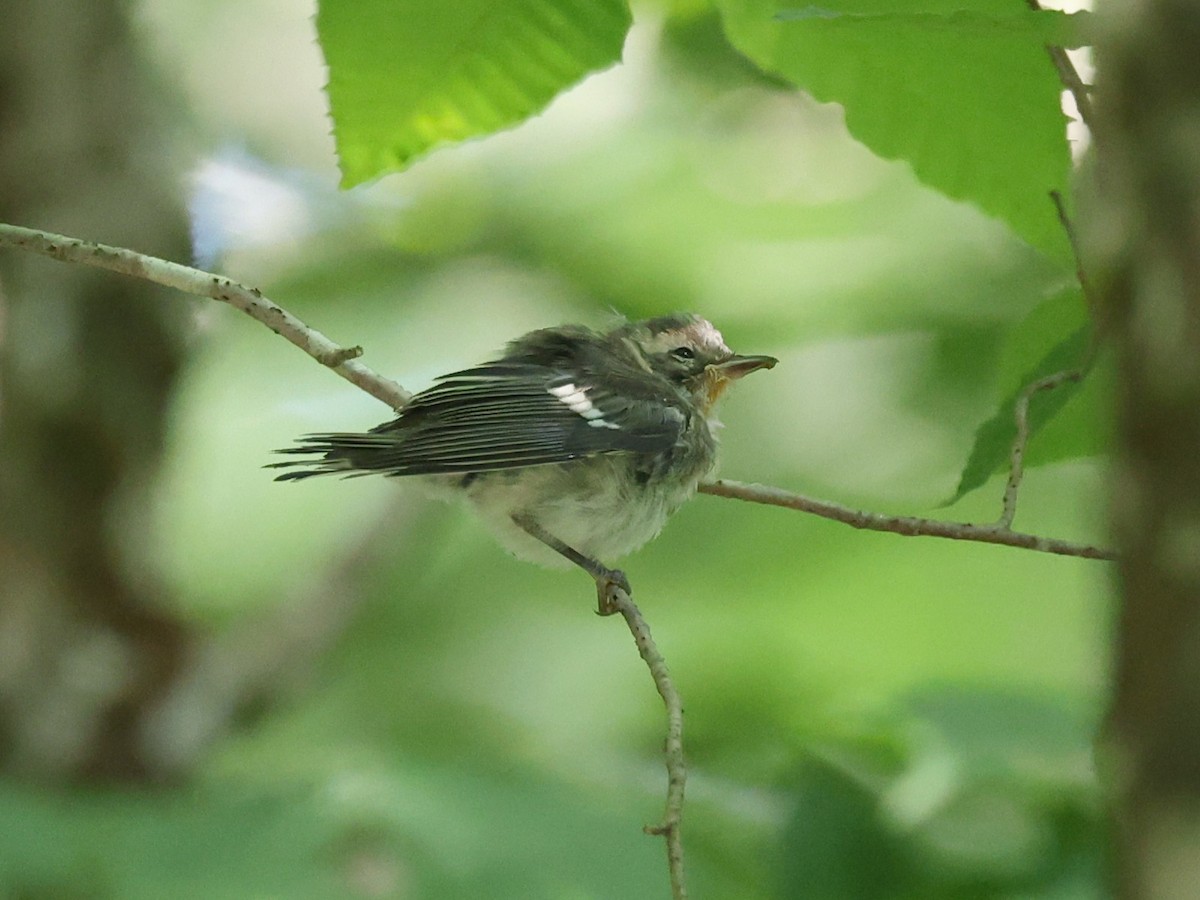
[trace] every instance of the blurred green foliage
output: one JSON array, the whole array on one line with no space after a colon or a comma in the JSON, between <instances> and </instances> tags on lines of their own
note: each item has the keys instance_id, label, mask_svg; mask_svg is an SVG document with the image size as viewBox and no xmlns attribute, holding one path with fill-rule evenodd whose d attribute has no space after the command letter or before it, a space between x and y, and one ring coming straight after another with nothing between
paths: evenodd
<instances>
[{"instance_id":1,"label":"blurred green foliage","mask_svg":"<svg viewBox=\"0 0 1200 900\"><path fill-rule=\"evenodd\" d=\"M1082 324L1069 266L1034 250L997 221L920 186L905 165L878 160L848 136L838 108L820 105L749 66L705 8L641 9L621 66L590 79L519 129L434 155L369 188L336 195L333 159L302 178L289 166L323 124L319 107L295 116L291 135L269 120L280 95L258 89L268 67L295 66L297 91L312 83L310 52L278 3L214 3L206 17L181 0L146 0L142 15L165 74L178 80L215 152L230 134L264 158L247 182L245 157L203 171L198 194L227 192L231 211L198 224L229 275L251 282L336 339L365 345L367 363L417 390L439 373L486 358L508 338L546 324L691 308L714 319L734 348L780 356L780 367L742 385L725 402L722 471L885 511L921 514L951 495L977 430L1064 333ZM142 792L0 784L0 898L185 897L655 898L668 895L662 844L639 831L662 812L660 703L622 625L593 616L589 584L575 572L546 572L507 558L465 513L376 478L279 486L259 467L300 432L370 427L388 412L231 311L199 308L195 359L176 407L171 461L162 475L154 538L136 541L135 560L168 580L180 615L223 637L355 598L352 623L201 762L187 784ZM684 829L693 894L713 898L1088 898L1100 896L1097 794L1090 747L1107 675L1108 574L1103 564L991 547L863 533L789 512L701 497L681 511L659 539L623 564L685 699L690 782ZM1054 463L1028 473L1017 523L1023 530L1088 541L1104 540L1096 433L1102 391L1072 419L1090 384L1064 408ZM237 91L205 71L236 23L242 39L274 51L246 56ZM994 477L943 514L982 521L998 515L1001 483Z\"/></svg>"}]
</instances>

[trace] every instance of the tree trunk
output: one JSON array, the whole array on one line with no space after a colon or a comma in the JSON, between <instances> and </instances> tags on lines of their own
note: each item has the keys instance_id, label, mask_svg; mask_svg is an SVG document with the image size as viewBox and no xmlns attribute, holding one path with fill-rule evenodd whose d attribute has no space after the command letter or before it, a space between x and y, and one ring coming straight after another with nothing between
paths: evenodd
<instances>
[{"instance_id":1,"label":"tree trunk","mask_svg":"<svg viewBox=\"0 0 1200 900\"><path fill-rule=\"evenodd\" d=\"M1096 135L1098 197L1084 221L1096 261L1095 279L1119 357L1118 450L1115 466L1113 511L1122 598L1117 624L1115 684L1108 750L1116 798L1115 893L1121 898L1194 898L1200 895L1200 11L1192 0L1145 0L1135 3L1111 3L1097 52L1101 74Z\"/></svg>"},{"instance_id":2,"label":"tree trunk","mask_svg":"<svg viewBox=\"0 0 1200 900\"><path fill-rule=\"evenodd\" d=\"M147 498L162 454L168 405L184 356L185 302L147 283L7 252L0 260L0 597L0 769L54 779L92 777L145 780L166 774L144 750L141 725L180 667L189 641L138 554L145 552ZM187 259L186 221L179 198L180 177L169 151L167 100L151 89L132 38L125 4L116 0L11 0L5 5L0 53L0 219Z\"/></svg>"}]
</instances>

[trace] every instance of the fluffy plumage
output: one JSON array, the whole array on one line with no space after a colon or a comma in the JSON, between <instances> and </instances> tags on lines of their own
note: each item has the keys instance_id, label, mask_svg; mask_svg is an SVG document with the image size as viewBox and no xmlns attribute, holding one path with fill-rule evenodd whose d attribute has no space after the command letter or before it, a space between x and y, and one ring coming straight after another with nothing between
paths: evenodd
<instances>
[{"instance_id":1,"label":"fluffy plumage","mask_svg":"<svg viewBox=\"0 0 1200 900\"><path fill-rule=\"evenodd\" d=\"M717 461L712 408L727 384L748 372L775 365L771 357L739 357L731 352L713 325L694 315L682 314L620 324L606 333L574 325L535 331L511 342L499 359L440 377L436 384L413 397L397 418L363 433L316 434L281 452L317 458L273 464L288 469L277 480L298 480L324 474L410 476L441 493L460 493L472 503L506 546L517 555L543 563L562 562L567 549L585 557L591 573L612 573L593 561L627 554L655 536L671 513L689 498Z\"/></svg>"}]
</instances>

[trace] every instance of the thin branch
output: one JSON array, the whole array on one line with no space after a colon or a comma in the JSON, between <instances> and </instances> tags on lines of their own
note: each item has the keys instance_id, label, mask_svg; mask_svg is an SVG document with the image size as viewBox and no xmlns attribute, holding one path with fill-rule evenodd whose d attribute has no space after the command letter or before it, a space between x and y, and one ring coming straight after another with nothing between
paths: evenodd
<instances>
[{"instance_id":1,"label":"thin branch","mask_svg":"<svg viewBox=\"0 0 1200 900\"><path fill-rule=\"evenodd\" d=\"M1090 88L1079 74L1066 49L1060 46L1048 46L1047 50L1061 82L1073 97L1080 120L1090 131L1093 126L1093 109Z\"/></svg>"},{"instance_id":2,"label":"thin branch","mask_svg":"<svg viewBox=\"0 0 1200 900\"><path fill-rule=\"evenodd\" d=\"M1093 111L1090 92L1092 88L1084 82L1065 48L1057 45L1047 45L1046 50L1062 84L1073 96L1081 122L1090 130L1092 129ZM1026 0L1026 6L1036 12L1044 9L1037 0Z\"/></svg>"},{"instance_id":3,"label":"thin branch","mask_svg":"<svg viewBox=\"0 0 1200 900\"><path fill-rule=\"evenodd\" d=\"M1049 195L1055 207L1058 218L1072 249L1076 272L1090 316L1094 324L1087 352L1079 368L1086 372L1098 351L1100 344L1108 333L1108 306L1097 302L1083 262L1083 258L1075 227L1067 211L1063 196L1058 190L1052 190Z\"/></svg>"},{"instance_id":4,"label":"thin branch","mask_svg":"<svg viewBox=\"0 0 1200 900\"><path fill-rule=\"evenodd\" d=\"M260 322L356 386L395 409L401 408L411 396L394 382L379 375L355 359L363 353L360 347L344 348L263 296L261 292L221 276L129 250L22 227L0 224L0 245L27 250L62 261L80 263L140 278L188 293L228 303Z\"/></svg>"},{"instance_id":5,"label":"thin branch","mask_svg":"<svg viewBox=\"0 0 1200 900\"><path fill-rule=\"evenodd\" d=\"M892 516L852 509L835 503L805 496L765 485L720 480L699 486L700 493L797 510L840 522L859 529L889 532L903 536L926 536L996 544L1060 555L1103 560L1115 559L1114 552L1105 548L1012 531L997 524L977 524L904 516Z\"/></svg>"},{"instance_id":6,"label":"thin branch","mask_svg":"<svg viewBox=\"0 0 1200 900\"><path fill-rule=\"evenodd\" d=\"M1065 201L1061 193L1057 190L1050 190L1050 197L1054 205L1061 226L1067 236L1075 263L1076 275L1089 306L1094 306L1089 296L1089 282L1083 266L1080 246L1074 225L1067 211Z\"/></svg>"},{"instance_id":7,"label":"thin branch","mask_svg":"<svg viewBox=\"0 0 1200 900\"><path fill-rule=\"evenodd\" d=\"M687 897L681 831L682 812L687 774L682 741L683 714L681 698L672 681L664 659L653 640L648 626L636 605L624 590L616 589L609 593L608 600L625 620L666 708L668 725L663 757L668 775L667 800L661 824L644 827L647 834L664 836L666 844L671 887L673 900L683 900Z\"/></svg>"},{"instance_id":8,"label":"thin branch","mask_svg":"<svg viewBox=\"0 0 1200 900\"><path fill-rule=\"evenodd\" d=\"M1038 392L1054 389L1066 383L1080 381L1085 371L1081 368L1058 372L1038 380L1026 386L1017 399L1014 410L1016 433L1010 455L1010 471L1003 496L1001 516L997 524L1001 530L1010 532L1016 511L1017 497L1024 472L1023 463L1024 453L1030 434L1028 415L1031 398Z\"/></svg>"},{"instance_id":9,"label":"thin branch","mask_svg":"<svg viewBox=\"0 0 1200 900\"><path fill-rule=\"evenodd\" d=\"M1014 409L1016 433L1010 453L1010 469L1003 497L1001 515L997 524L1002 530L1010 530L1016 514L1017 497L1024 472L1023 462L1025 450L1030 436L1029 407L1032 397L1042 391L1055 389L1064 384L1081 380L1090 368L1098 348L1099 326L1093 330L1084 359L1077 368L1061 371L1039 379L1026 386L1018 397ZM1067 210L1063 196L1058 190L1051 190L1050 195L1059 220L1071 247L1076 269L1076 275L1082 289L1085 301L1095 316L1095 308L1089 293L1089 284L1084 268L1076 231Z\"/></svg>"},{"instance_id":10,"label":"thin branch","mask_svg":"<svg viewBox=\"0 0 1200 900\"><path fill-rule=\"evenodd\" d=\"M1033 395L1042 391L1054 389L1066 383L1079 381L1090 368L1098 348L1098 342L1101 331L1097 308L1091 295L1076 230L1067 210L1064 198L1059 190L1052 190L1048 193L1054 205L1059 222L1069 242L1075 264L1075 272L1086 304L1096 325L1093 329L1084 359L1077 368L1055 373L1028 384L1018 397L1014 410L1016 433L1010 454L1010 470L1003 498L1002 511L998 526L1009 530L1015 517L1017 496L1023 475L1023 456L1030 434L1028 419L1029 404ZM1061 52L1060 48L1050 48L1053 58L1055 49Z\"/></svg>"}]
</instances>

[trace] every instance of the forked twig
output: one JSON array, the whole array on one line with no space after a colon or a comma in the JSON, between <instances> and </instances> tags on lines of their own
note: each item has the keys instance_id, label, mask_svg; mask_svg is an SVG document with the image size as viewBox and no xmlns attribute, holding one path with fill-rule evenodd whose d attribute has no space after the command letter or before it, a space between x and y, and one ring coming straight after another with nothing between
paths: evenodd
<instances>
[{"instance_id":1,"label":"forked twig","mask_svg":"<svg viewBox=\"0 0 1200 900\"><path fill-rule=\"evenodd\" d=\"M1091 559L1112 560L1116 554L1106 548L1013 531L995 524L977 524L907 516L895 516L853 509L840 504L807 496L760 484L750 484L722 479L699 487L701 493L801 511L842 523L858 529L886 532L908 537L923 536L996 544L1040 552Z\"/></svg>"}]
</instances>

